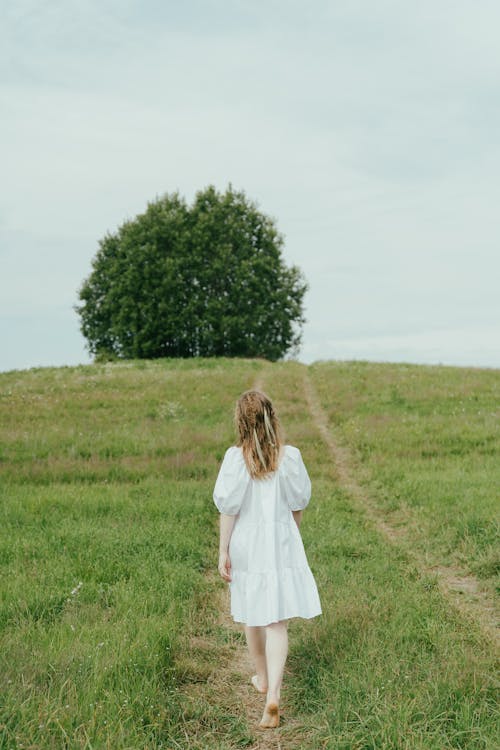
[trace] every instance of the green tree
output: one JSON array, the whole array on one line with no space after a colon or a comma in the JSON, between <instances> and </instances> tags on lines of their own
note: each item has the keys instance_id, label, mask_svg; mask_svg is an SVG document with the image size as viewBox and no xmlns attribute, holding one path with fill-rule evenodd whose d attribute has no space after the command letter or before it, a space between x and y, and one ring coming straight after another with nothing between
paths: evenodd
<instances>
[{"instance_id":1,"label":"green tree","mask_svg":"<svg viewBox=\"0 0 500 750\"><path fill-rule=\"evenodd\" d=\"M210 186L197 193L191 207L178 193L168 194L148 204L146 211L103 238L92 264L92 271L79 290L80 305L75 307L81 318L81 329L90 351L98 357L144 358L210 356L255 356L276 360L299 346L303 321L303 298L308 286L297 266L286 267L282 256L283 238L272 219L262 213L242 192L233 190L230 185L224 194Z\"/></svg>"}]
</instances>

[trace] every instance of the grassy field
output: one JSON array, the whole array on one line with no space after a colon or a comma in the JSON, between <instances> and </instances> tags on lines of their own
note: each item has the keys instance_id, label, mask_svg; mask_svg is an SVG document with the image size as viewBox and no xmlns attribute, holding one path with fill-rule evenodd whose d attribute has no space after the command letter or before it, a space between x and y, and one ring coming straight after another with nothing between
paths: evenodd
<instances>
[{"instance_id":1,"label":"grassy field","mask_svg":"<svg viewBox=\"0 0 500 750\"><path fill-rule=\"evenodd\" d=\"M449 748L492 750L498 748L498 688L495 653L481 626L453 607L430 576L415 565L412 548L431 563L458 566L476 579L489 597L498 589L498 415L500 372L491 370L360 363L320 363L307 368L300 364L234 360L130 362L0 373L0 748L138 749L152 748L299 748L443 750ZM320 593L324 615L310 622L296 620L290 624L290 654L284 685L286 716L294 717L268 740L260 740L235 689L242 676L231 672L231 656L242 647L242 636L220 623L221 582L217 579L217 513L211 497L219 462L233 438L232 413L235 398L258 379L277 404L289 441L300 446L313 481L313 498L302 523L303 538ZM391 524L409 529L401 543L392 544L377 531L341 482L304 396L304 376L308 375L337 440L350 451L360 484Z\"/></svg>"},{"instance_id":2,"label":"grassy field","mask_svg":"<svg viewBox=\"0 0 500 750\"><path fill-rule=\"evenodd\" d=\"M412 522L413 543L432 561L457 564L481 579L491 592L498 591L498 575L500 571L499 529L500 473L500 372L496 370L361 363L325 363L312 366L312 377L332 425L353 452L364 469L362 477L369 490L394 524Z\"/></svg>"}]
</instances>

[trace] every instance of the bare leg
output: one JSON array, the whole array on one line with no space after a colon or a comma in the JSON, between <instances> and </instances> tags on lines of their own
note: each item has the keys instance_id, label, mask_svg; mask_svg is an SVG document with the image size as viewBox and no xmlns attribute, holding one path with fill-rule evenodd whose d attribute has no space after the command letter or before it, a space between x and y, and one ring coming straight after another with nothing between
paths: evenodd
<instances>
[{"instance_id":1,"label":"bare leg","mask_svg":"<svg viewBox=\"0 0 500 750\"><path fill-rule=\"evenodd\" d=\"M266 728L273 728L279 726L279 712L280 694L284 668L288 652L288 632L287 630L288 622L285 620L266 626L266 658L268 681L268 687L266 700L266 704L260 726Z\"/></svg>"},{"instance_id":2,"label":"bare leg","mask_svg":"<svg viewBox=\"0 0 500 750\"><path fill-rule=\"evenodd\" d=\"M268 686L265 646L266 642L266 636L265 627L257 626L249 626L245 625L245 631L248 649L256 670L256 674L252 678L252 683L259 692L266 693Z\"/></svg>"}]
</instances>

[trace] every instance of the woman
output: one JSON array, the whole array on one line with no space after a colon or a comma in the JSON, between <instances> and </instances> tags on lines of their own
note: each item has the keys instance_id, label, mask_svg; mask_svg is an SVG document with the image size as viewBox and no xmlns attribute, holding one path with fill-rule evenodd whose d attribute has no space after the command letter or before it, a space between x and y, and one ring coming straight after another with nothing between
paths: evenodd
<instances>
[{"instance_id":1,"label":"woman","mask_svg":"<svg viewBox=\"0 0 500 750\"><path fill-rule=\"evenodd\" d=\"M238 437L237 444L226 451L214 489L214 501L220 513L219 574L230 585L231 613L235 622L244 624L248 648L256 670L251 682L259 692L267 694L260 728L273 728L279 726L279 706L283 673L288 651L288 620L293 617L310 618L322 613L315 581L307 561L299 529L302 513L311 498L311 483L299 450L291 445L283 445L279 421L270 399L261 391L251 390L242 394L236 405L235 420Z\"/></svg>"}]
</instances>

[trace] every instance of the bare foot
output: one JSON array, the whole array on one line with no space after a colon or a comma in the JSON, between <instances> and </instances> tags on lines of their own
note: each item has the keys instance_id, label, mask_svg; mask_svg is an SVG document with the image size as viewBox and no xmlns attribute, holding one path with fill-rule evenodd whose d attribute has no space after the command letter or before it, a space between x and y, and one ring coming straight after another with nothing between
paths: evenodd
<instances>
[{"instance_id":1,"label":"bare foot","mask_svg":"<svg viewBox=\"0 0 500 750\"><path fill-rule=\"evenodd\" d=\"M260 686L258 677L259 676L256 675L252 676L251 681L256 690L260 693L266 693L267 691L267 686L263 688Z\"/></svg>"},{"instance_id":2,"label":"bare foot","mask_svg":"<svg viewBox=\"0 0 500 750\"><path fill-rule=\"evenodd\" d=\"M266 704L263 715L261 721L259 725L262 728L277 728L279 725L279 708L277 703L271 702Z\"/></svg>"}]
</instances>

